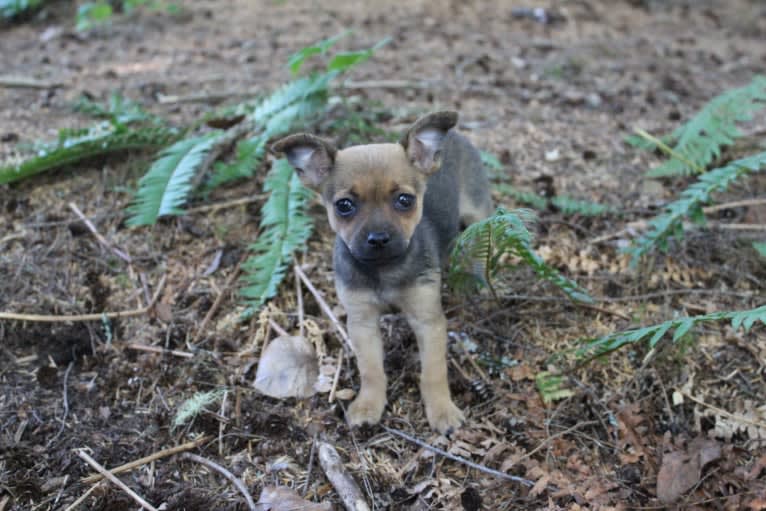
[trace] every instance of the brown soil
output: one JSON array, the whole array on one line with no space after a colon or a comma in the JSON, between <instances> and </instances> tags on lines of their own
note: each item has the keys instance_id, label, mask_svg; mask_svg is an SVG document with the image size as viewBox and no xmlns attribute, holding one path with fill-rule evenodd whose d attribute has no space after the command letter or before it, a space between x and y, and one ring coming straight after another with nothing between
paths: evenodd
<instances>
[{"instance_id":1,"label":"brown soil","mask_svg":"<svg viewBox=\"0 0 766 511\"><path fill-rule=\"evenodd\" d=\"M766 509L766 412L766 333L761 325L745 335L724 325L705 326L685 346L651 352L639 345L573 371L567 384L575 395L546 406L535 388L534 375L548 367L550 355L571 347L576 339L714 310L747 309L763 303L766 270L742 231L694 230L649 270L631 272L619 250L626 222L648 217L689 183L682 180L651 184L641 176L659 159L622 143L635 125L654 133L667 133L720 91L743 84L766 67L766 12L759 1L608 1L546 2L558 18L549 24L514 17L513 8L535 5L518 1L264 2L185 1L181 17L147 11L115 18L111 26L82 35L73 31L74 5L60 1L27 22L0 27L0 74L31 77L64 85L45 89L0 88L0 156L9 157L18 142L55 138L58 129L85 126L92 120L73 112L70 105L84 93L103 101L115 89L182 126L214 108L207 102L160 104L159 95L232 92L225 105L242 100L234 94L268 91L291 78L284 64L291 52L327 36L355 29L340 46L356 50L391 35L393 41L349 77L354 81L408 80L427 83L423 88L386 88L376 84L335 90L357 111L371 107L387 112L380 128L397 133L423 111L449 107L461 111L461 128L479 147L500 156L514 185L608 203L628 213L599 220L541 212L537 244L545 258L605 301L593 308L575 307L525 271L505 281L499 303L485 296L472 300L444 292L451 332L450 378L457 403L468 411L468 425L447 440L430 432L417 394L417 348L402 318L385 317L390 387L383 423L482 465L535 481L535 488L505 481L423 450L376 427L350 431L343 419L344 402L329 403L325 392L305 401L267 399L253 390L254 367L271 319L290 332L298 330L296 290L290 275L277 298L250 322L237 323L241 302L227 283L258 229L260 202L162 221L155 228L127 229L123 222L131 190L153 155L133 154L103 159L0 188L0 311L61 315L142 308L165 275L159 306L148 314L101 323L0 321L0 511L65 509L93 486L79 480L91 471L75 452L83 447L105 467L113 467L204 435L210 438L193 451L228 468L256 497L264 486L285 485L304 491L307 499L342 504L311 455L317 438L335 444L373 509L658 509L657 483L673 454L689 455L679 472L699 472L677 505L697 509ZM177 456L157 460L119 477L148 501L169 510L247 509L243 498L225 478L190 460ZM329 258L331 239L320 209L313 209L318 228L301 260L311 279L336 306ZM326 345L331 362L343 345L306 289L302 297L311 336ZM89 495L80 509L110 510L137 509L137 504L120 489L104 483ZM195 393L216 389L227 395L183 427L172 427L178 407ZM261 179L222 188L196 206L260 193ZM74 202L107 240L131 254L130 265L102 246L67 205ZM721 211L721 222L764 223L766 210L755 207ZM713 437L722 456L699 468L692 439ZM764 196L766 181L752 178L721 200ZM338 388L358 388L357 369L346 357ZM153 353L130 346L149 345L176 350L190 356ZM222 304L203 332L202 319L222 292ZM764 133L766 121L762 116L746 127L748 134ZM205 271L220 254L220 266L208 276ZM514 207L513 201L496 193L497 202Z\"/></svg>"}]
</instances>

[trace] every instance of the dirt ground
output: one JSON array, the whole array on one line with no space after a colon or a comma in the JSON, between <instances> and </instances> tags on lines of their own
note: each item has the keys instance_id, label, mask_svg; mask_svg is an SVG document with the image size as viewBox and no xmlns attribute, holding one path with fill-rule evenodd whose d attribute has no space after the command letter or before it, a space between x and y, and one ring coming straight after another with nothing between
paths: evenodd
<instances>
[{"instance_id":1,"label":"dirt ground","mask_svg":"<svg viewBox=\"0 0 766 511\"><path fill-rule=\"evenodd\" d=\"M139 506L118 487L81 481L92 471L75 451L82 448L108 469L196 439L192 452L219 464L241 479L256 500L265 486L288 486L312 501L343 505L314 458L317 440L335 445L373 510L662 509L657 481L692 482L672 508L766 510L766 331L761 326L744 335L725 325L703 327L684 345L651 353L639 345L573 370L566 381L574 396L545 405L535 387L534 375L550 366L550 356L574 346L576 339L711 311L752 308L765 302L766 266L749 247L752 234L727 229L695 230L647 269L632 272L618 249L631 238L625 223L650 217L690 181L648 181L642 174L660 159L627 146L622 139L637 126L659 135L670 131L712 97L766 70L766 8L761 1L550 1L543 4L554 17L550 24L514 16L514 8L538 6L516 0L351 2L221 0L184 2L181 16L149 12L116 17L111 26L81 35L72 30L75 6L62 0L27 22L0 27L0 75L30 77L61 85L41 89L0 87L0 158L13 154L17 143L56 138L58 129L84 126L93 121L72 111L72 103L84 93L103 101L115 90L182 126L214 108L211 102L160 103L160 96L223 93L229 105L290 80L285 63L291 53L320 39L353 29L340 46L357 50L390 35L393 41L350 75L351 85L334 90L359 108L383 110L381 129L397 133L425 110L459 109L461 131L482 149L499 156L514 187L604 202L625 212L599 219L540 212L537 247L546 259L601 300L593 307L577 307L527 272L516 272L504 282L500 300L443 293L450 329L450 380L456 401L467 412L468 424L448 439L430 432L417 390L417 349L402 317L384 317L390 398L382 423L482 466L534 481L532 489L445 458L376 426L350 430L342 418L346 402L321 393L307 400L276 400L259 395L252 386L261 345L276 335L270 321L290 332L298 332L298 301L292 273L278 296L249 322L236 322L242 308L232 276L258 230L260 202L192 213L148 228L125 228L125 207L152 154L105 158L0 188L0 311L61 316L142 308L164 279L157 308L112 322L0 322L0 510L65 510L89 490L79 509L134 510ZM119 478L156 507L169 510L248 510L242 494L219 473L179 454L149 462ZM301 294L307 335L327 348L326 364L340 367L338 388L342 397L358 387L358 371L330 324L304 285ZM313 208L317 229L299 262L338 313L329 260L331 237L320 208ZM179 407L195 393L222 390L224 396L184 426L172 426ZM260 193L261 179L222 188L192 206L203 206ZM765 223L765 208L723 209L714 218L722 222ZM131 254L130 265L102 246L67 204L75 203L109 242ZM720 201L764 196L766 180L752 177ZM763 136L766 120L760 116L744 130ZM387 87L383 80L412 80L418 87ZM495 193L496 203L516 207L512 199ZM146 345L176 351L150 352Z\"/></svg>"}]
</instances>

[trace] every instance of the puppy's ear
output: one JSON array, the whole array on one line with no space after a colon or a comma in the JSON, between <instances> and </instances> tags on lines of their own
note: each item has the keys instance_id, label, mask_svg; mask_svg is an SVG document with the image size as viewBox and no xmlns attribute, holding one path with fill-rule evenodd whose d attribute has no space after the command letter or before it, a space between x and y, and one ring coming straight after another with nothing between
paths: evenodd
<instances>
[{"instance_id":1,"label":"puppy's ear","mask_svg":"<svg viewBox=\"0 0 766 511\"><path fill-rule=\"evenodd\" d=\"M333 144L318 137L308 134L301 133L288 136L274 143L271 147L272 152L285 154L289 162L296 170L301 181L307 186L317 188L331 172L334 166L337 150Z\"/></svg>"},{"instance_id":2,"label":"puppy's ear","mask_svg":"<svg viewBox=\"0 0 766 511\"><path fill-rule=\"evenodd\" d=\"M429 175L438 170L441 164L441 155L443 142L449 130L457 124L458 113L451 111L442 111L426 115L417 120L407 131L400 140L400 144L404 147L408 157L415 167Z\"/></svg>"}]
</instances>

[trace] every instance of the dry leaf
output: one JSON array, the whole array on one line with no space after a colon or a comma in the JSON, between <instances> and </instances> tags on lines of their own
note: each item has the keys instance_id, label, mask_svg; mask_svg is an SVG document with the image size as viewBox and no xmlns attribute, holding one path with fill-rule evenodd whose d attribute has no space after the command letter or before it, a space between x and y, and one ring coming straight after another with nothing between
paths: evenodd
<instances>
[{"instance_id":1,"label":"dry leaf","mask_svg":"<svg viewBox=\"0 0 766 511\"><path fill-rule=\"evenodd\" d=\"M356 394L356 393L353 389L349 389L348 388L344 389L341 389L337 391L335 395L337 399L339 399L343 401L348 401L352 399L353 399Z\"/></svg>"},{"instance_id":2,"label":"dry leaf","mask_svg":"<svg viewBox=\"0 0 766 511\"><path fill-rule=\"evenodd\" d=\"M299 336L281 336L274 339L262 352L256 375L254 386L260 392L271 397L278 398L296 397L303 398L311 396L315 393L314 385L318 376L318 363L312 346L307 340Z\"/></svg>"},{"instance_id":3,"label":"dry leaf","mask_svg":"<svg viewBox=\"0 0 766 511\"><path fill-rule=\"evenodd\" d=\"M297 510L306 511L332 511L332 506L329 502L321 503L314 503L303 499L292 489L285 487L264 487L257 503L259 511L293 511Z\"/></svg>"},{"instance_id":4,"label":"dry leaf","mask_svg":"<svg viewBox=\"0 0 766 511\"><path fill-rule=\"evenodd\" d=\"M697 438L690 443L686 452L677 451L665 454L662 461L662 465L657 476L657 496L661 502L668 504L680 499L681 495L699 482L702 472L702 468L707 464L719 458L721 454L720 445L715 441L703 438Z\"/></svg>"}]
</instances>

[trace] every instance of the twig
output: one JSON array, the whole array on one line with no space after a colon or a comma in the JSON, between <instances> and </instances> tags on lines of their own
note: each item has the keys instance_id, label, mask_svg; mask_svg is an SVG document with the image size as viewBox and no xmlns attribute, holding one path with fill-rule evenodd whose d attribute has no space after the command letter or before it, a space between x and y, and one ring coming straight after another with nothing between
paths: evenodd
<instances>
[{"instance_id":1,"label":"twig","mask_svg":"<svg viewBox=\"0 0 766 511\"><path fill-rule=\"evenodd\" d=\"M0 320L32 321L33 322L69 322L92 321L99 321L105 318L112 319L137 316L146 314L153 308L159 298L160 293L165 284L166 276L163 276L160 281L150 303L145 307L124 311L96 313L76 315L49 315L27 314L8 312L0 312Z\"/></svg>"},{"instance_id":2,"label":"twig","mask_svg":"<svg viewBox=\"0 0 766 511\"><path fill-rule=\"evenodd\" d=\"M117 474L129 471L159 459L196 448L208 440L210 436L203 436L195 440L173 447L158 451L152 454L117 467L110 470L110 473ZM82 483L88 484L100 481L104 476L101 474L94 474L81 479Z\"/></svg>"},{"instance_id":3,"label":"twig","mask_svg":"<svg viewBox=\"0 0 766 511\"><path fill-rule=\"evenodd\" d=\"M596 305L578 302L575 302L577 306L583 308L611 315L618 317L627 321L631 321L631 318L625 314L602 307Z\"/></svg>"},{"instance_id":4,"label":"twig","mask_svg":"<svg viewBox=\"0 0 766 511\"><path fill-rule=\"evenodd\" d=\"M334 375L332 385L329 396L328 401L330 403L334 402L340 375L342 366L344 359L344 351L342 347L339 350L337 367Z\"/></svg>"},{"instance_id":5,"label":"twig","mask_svg":"<svg viewBox=\"0 0 766 511\"><path fill-rule=\"evenodd\" d=\"M15 76L0 76L0 87L13 88L24 88L47 89L64 86L63 82L50 82L29 77Z\"/></svg>"},{"instance_id":6,"label":"twig","mask_svg":"<svg viewBox=\"0 0 766 511\"><path fill-rule=\"evenodd\" d=\"M351 343L345 329L332 311L332 310L316 288L311 282L297 263L294 267L296 273L306 286L314 297L322 310L332 322L341 337L345 342L348 348L351 349Z\"/></svg>"},{"instance_id":7,"label":"twig","mask_svg":"<svg viewBox=\"0 0 766 511\"><path fill-rule=\"evenodd\" d=\"M295 277L296 299L297 297L298 312L299 334L302 337L304 337L304 308L302 292L301 282L296 270L294 273ZM297 260L294 265L297 266Z\"/></svg>"},{"instance_id":8,"label":"twig","mask_svg":"<svg viewBox=\"0 0 766 511\"><path fill-rule=\"evenodd\" d=\"M531 487L535 484L533 481L499 471L479 464L458 456L454 455L398 430L381 425L384 430L393 435L398 436L412 443L449 459L465 465L490 475L503 479L516 482Z\"/></svg>"},{"instance_id":9,"label":"twig","mask_svg":"<svg viewBox=\"0 0 766 511\"><path fill-rule=\"evenodd\" d=\"M98 231L95 226L81 211L72 201L67 205L80 219L92 233L99 243L100 243L106 248L110 250L121 259L127 263L132 264L132 257L126 252L118 248L103 237Z\"/></svg>"},{"instance_id":10,"label":"twig","mask_svg":"<svg viewBox=\"0 0 766 511\"><path fill-rule=\"evenodd\" d=\"M244 483L232 473L222 466L210 460L188 452L183 454L182 453L182 458L197 462L219 473L232 483L245 498L248 508L252 511L256 511L257 509L252 497Z\"/></svg>"},{"instance_id":11,"label":"twig","mask_svg":"<svg viewBox=\"0 0 766 511\"><path fill-rule=\"evenodd\" d=\"M184 211L185 215L214 211L243 205L262 200L268 196L268 194L257 194L246 197L223 201L218 203L190 208Z\"/></svg>"},{"instance_id":12,"label":"twig","mask_svg":"<svg viewBox=\"0 0 766 511\"><path fill-rule=\"evenodd\" d=\"M175 356L185 358L192 358L195 356L193 353L185 351L164 348L156 346L148 345L137 343L131 343L127 345L127 348L137 350L163 354Z\"/></svg>"},{"instance_id":13,"label":"twig","mask_svg":"<svg viewBox=\"0 0 766 511\"><path fill-rule=\"evenodd\" d=\"M196 344L199 338L204 332L207 325L217 311L223 299L240 273L240 269L241 259L232 273L226 281L224 287L214 301L212 306L207 312L198 329L193 340L193 344Z\"/></svg>"},{"instance_id":14,"label":"twig","mask_svg":"<svg viewBox=\"0 0 766 511\"><path fill-rule=\"evenodd\" d=\"M221 135L215 141L205 156L193 178L194 188L198 186L207 173L208 170L219 157L227 151L239 139L253 129L254 125L250 120L246 119L238 124L228 129Z\"/></svg>"},{"instance_id":15,"label":"twig","mask_svg":"<svg viewBox=\"0 0 766 511\"><path fill-rule=\"evenodd\" d=\"M358 81L347 80L342 83L342 88L353 89L368 89L372 88L395 89L429 89L439 85L439 83L422 80L418 81L398 80L380 80Z\"/></svg>"},{"instance_id":16,"label":"twig","mask_svg":"<svg viewBox=\"0 0 766 511\"><path fill-rule=\"evenodd\" d=\"M748 199L726 203L724 203L706 207L703 208L703 213L708 214L727 209L731 209L741 207L751 206L755 205L766 204L766 197L758 198Z\"/></svg>"},{"instance_id":17,"label":"twig","mask_svg":"<svg viewBox=\"0 0 766 511\"><path fill-rule=\"evenodd\" d=\"M61 419L61 425L56 435L47 442L48 447L60 436L64 429L66 425L66 419L68 415L69 411L68 396L68 381L69 375L74 364L74 362L70 361L64 374L63 383L63 415Z\"/></svg>"},{"instance_id":18,"label":"twig","mask_svg":"<svg viewBox=\"0 0 766 511\"><path fill-rule=\"evenodd\" d=\"M743 416L734 414L725 410L705 402L679 389L677 390L684 396L695 402L731 419L735 421L755 426L763 430L766 430L766 423L751 420Z\"/></svg>"},{"instance_id":19,"label":"twig","mask_svg":"<svg viewBox=\"0 0 766 511\"><path fill-rule=\"evenodd\" d=\"M186 95L166 95L160 94L157 99L158 103L163 104L188 103L197 102L216 102L235 97L242 97L253 96L257 94L258 90L253 90L249 91L226 91L210 93L203 92L199 93L194 93Z\"/></svg>"},{"instance_id":20,"label":"twig","mask_svg":"<svg viewBox=\"0 0 766 511\"><path fill-rule=\"evenodd\" d=\"M766 225L762 224L740 223L732 223L710 222L707 227L730 230L747 230L766 231Z\"/></svg>"},{"instance_id":21,"label":"twig","mask_svg":"<svg viewBox=\"0 0 766 511\"><path fill-rule=\"evenodd\" d=\"M63 511L73 511L89 497L96 489L100 488L102 484L97 484L92 486L84 493Z\"/></svg>"},{"instance_id":22,"label":"twig","mask_svg":"<svg viewBox=\"0 0 766 511\"><path fill-rule=\"evenodd\" d=\"M289 337L289 333L285 330L277 323L272 318L268 318L268 321L271 328L276 331L279 336L285 337Z\"/></svg>"},{"instance_id":23,"label":"twig","mask_svg":"<svg viewBox=\"0 0 766 511\"><path fill-rule=\"evenodd\" d=\"M315 432L312 442L308 464L306 480L302 491L300 496L304 497L308 491L310 484L314 463L315 453L316 451L318 434Z\"/></svg>"},{"instance_id":24,"label":"twig","mask_svg":"<svg viewBox=\"0 0 766 511\"><path fill-rule=\"evenodd\" d=\"M581 422L576 424L566 429L549 436L534 448L530 451L526 453L517 460L517 464L521 461L530 457L537 452L547 445L555 439L565 435L573 431L582 427L599 424L599 421L591 421Z\"/></svg>"},{"instance_id":25,"label":"twig","mask_svg":"<svg viewBox=\"0 0 766 511\"><path fill-rule=\"evenodd\" d=\"M328 479L338 493L347 511L369 511L370 509L363 496L359 487L351 476L345 469L337 450L331 444L324 442L319 442L319 461Z\"/></svg>"},{"instance_id":26,"label":"twig","mask_svg":"<svg viewBox=\"0 0 766 511\"><path fill-rule=\"evenodd\" d=\"M77 452L78 456L80 457L111 482L121 489L138 503L141 507L150 511L158 511L157 509L146 501L123 482L97 462L82 449L78 449Z\"/></svg>"},{"instance_id":27,"label":"twig","mask_svg":"<svg viewBox=\"0 0 766 511\"><path fill-rule=\"evenodd\" d=\"M223 435L226 424L229 421L226 418L226 409L228 393L228 390L225 390L222 399L221 404L220 415L224 420L219 420L219 432L218 436L219 456L223 457L224 444L223 439Z\"/></svg>"}]
</instances>

